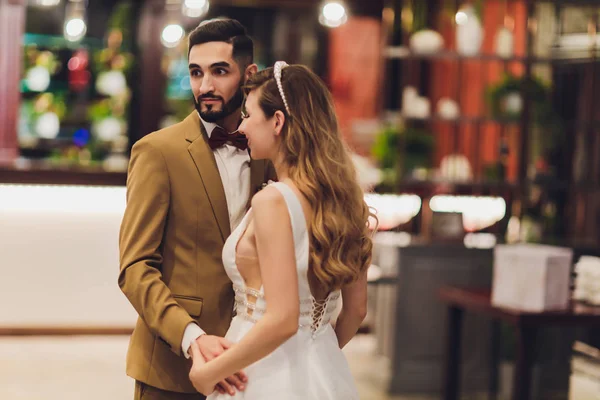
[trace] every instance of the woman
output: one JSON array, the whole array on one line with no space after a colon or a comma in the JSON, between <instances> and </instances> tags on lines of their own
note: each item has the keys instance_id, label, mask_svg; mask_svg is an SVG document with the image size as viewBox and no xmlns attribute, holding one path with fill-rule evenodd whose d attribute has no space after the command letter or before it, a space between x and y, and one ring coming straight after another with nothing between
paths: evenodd
<instances>
[{"instance_id":1,"label":"woman","mask_svg":"<svg viewBox=\"0 0 600 400\"><path fill-rule=\"evenodd\" d=\"M227 241L223 250L224 265L236 292L236 315L225 338L237 344L207 364L196 346L192 348L194 364L189 378L200 393L212 393L217 382L244 368L249 380L245 390L237 393L232 399L270 400L291 399L346 400L359 398L342 349L355 334L366 313L366 274L373 248L367 220L371 214L364 200L351 159L341 139L331 96L322 81L306 67L277 62L274 67L255 74L247 83L244 119L239 130L247 136L252 158L269 159L275 167L280 182L269 185L252 199L251 208ZM344 303L334 328L331 320L340 292ZM231 395L214 393L208 400L231 399Z\"/></svg>"}]
</instances>

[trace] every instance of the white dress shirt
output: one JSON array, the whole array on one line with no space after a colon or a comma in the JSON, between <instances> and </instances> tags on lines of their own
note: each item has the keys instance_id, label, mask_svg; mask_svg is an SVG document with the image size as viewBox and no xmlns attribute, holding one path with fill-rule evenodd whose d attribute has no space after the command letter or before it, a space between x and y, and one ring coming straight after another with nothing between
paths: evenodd
<instances>
[{"instance_id":1,"label":"white dress shirt","mask_svg":"<svg viewBox=\"0 0 600 400\"><path fill-rule=\"evenodd\" d=\"M214 150L213 151L220 176L222 181L226 199L229 216L231 232L235 229L241 221L245 214L246 208L250 193L250 157L247 150L241 150L231 145L227 144ZM194 340L206 333L195 323L191 323L186 326L182 342L182 350L185 357L189 358L188 350ZM209 137L217 124L207 122L201 119L201 121Z\"/></svg>"}]
</instances>

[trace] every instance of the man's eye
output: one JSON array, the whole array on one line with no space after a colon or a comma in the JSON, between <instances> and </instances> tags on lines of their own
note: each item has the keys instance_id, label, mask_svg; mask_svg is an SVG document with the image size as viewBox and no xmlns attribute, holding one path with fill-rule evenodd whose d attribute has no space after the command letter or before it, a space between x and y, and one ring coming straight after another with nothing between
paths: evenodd
<instances>
[{"instance_id":1,"label":"man's eye","mask_svg":"<svg viewBox=\"0 0 600 400\"><path fill-rule=\"evenodd\" d=\"M201 71L197 70L194 70L191 72L191 76L197 77L195 76L200 76L202 75Z\"/></svg>"},{"instance_id":2,"label":"man's eye","mask_svg":"<svg viewBox=\"0 0 600 400\"><path fill-rule=\"evenodd\" d=\"M220 68L216 70L216 73L219 75L223 75L227 74L228 71L224 69Z\"/></svg>"},{"instance_id":3,"label":"man's eye","mask_svg":"<svg viewBox=\"0 0 600 400\"><path fill-rule=\"evenodd\" d=\"M245 119L249 118L249 114L245 111L242 111L242 118Z\"/></svg>"}]
</instances>

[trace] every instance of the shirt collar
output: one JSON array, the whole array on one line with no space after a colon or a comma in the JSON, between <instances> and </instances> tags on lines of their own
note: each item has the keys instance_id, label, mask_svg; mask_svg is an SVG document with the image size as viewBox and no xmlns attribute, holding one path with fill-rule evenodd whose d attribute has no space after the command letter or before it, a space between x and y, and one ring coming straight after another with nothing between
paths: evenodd
<instances>
[{"instance_id":1,"label":"shirt collar","mask_svg":"<svg viewBox=\"0 0 600 400\"><path fill-rule=\"evenodd\" d=\"M217 124L205 121L206 120L203 120L199 113L198 114L207 134L208 138L210 138L213 130L217 125Z\"/></svg>"}]
</instances>

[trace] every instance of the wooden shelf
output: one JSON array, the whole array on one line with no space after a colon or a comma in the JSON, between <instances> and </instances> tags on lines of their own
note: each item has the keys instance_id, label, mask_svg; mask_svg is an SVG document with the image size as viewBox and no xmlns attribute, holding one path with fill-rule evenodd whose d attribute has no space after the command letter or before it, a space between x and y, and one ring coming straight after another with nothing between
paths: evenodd
<instances>
[{"instance_id":1,"label":"wooden shelf","mask_svg":"<svg viewBox=\"0 0 600 400\"><path fill-rule=\"evenodd\" d=\"M457 118L449 119L437 116L433 116L426 118L404 117L407 122L411 122L418 123L416 122L429 123L438 123L457 124L494 123L504 125L517 125L521 122L517 119L502 119L484 116L462 116Z\"/></svg>"},{"instance_id":2,"label":"wooden shelf","mask_svg":"<svg viewBox=\"0 0 600 400\"><path fill-rule=\"evenodd\" d=\"M595 57L556 58L556 57L520 56L514 56L506 58L495 54L479 54L471 56L463 56L454 51L444 50L434 53L428 54L424 54L412 52L407 46L390 46L385 49L384 54L388 59L417 60L436 60L459 61L475 61L498 62L504 62L508 63L512 62L538 64L555 64L576 63L587 62L600 63L600 54Z\"/></svg>"},{"instance_id":3,"label":"wooden shelf","mask_svg":"<svg viewBox=\"0 0 600 400\"><path fill-rule=\"evenodd\" d=\"M435 123L458 124L488 124L511 125L520 125L521 121L519 119L511 118L497 118L489 116L463 116L451 119L445 118L434 115L426 118L403 117L406 122L413 123ZM566 127L591 128L600 129L600 121L566 120L568 121L563 121Z\"/></svg>"}]
</instances>

